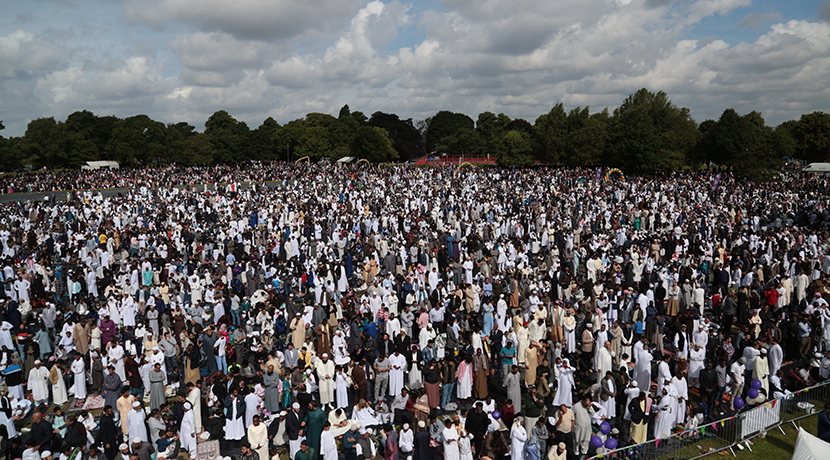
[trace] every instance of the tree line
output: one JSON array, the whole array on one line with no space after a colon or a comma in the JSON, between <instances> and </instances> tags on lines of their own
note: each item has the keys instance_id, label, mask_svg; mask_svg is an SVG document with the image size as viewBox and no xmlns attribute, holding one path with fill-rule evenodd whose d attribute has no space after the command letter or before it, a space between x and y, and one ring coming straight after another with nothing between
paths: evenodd
<instances>
[{"instance_id":1,"label":"tree line","mask_svg":"<svg viewBox=\"0 0 830 460\"><path fill-rule=\"evenodd\" d=\"M613 113L606 109L591 114L590 107L577 107L567 111L561 102L533 122L484 111L474 120L465 114L443 110L424 120L401 119L397 114L376 112L369 117L344 105L337 116L315 112L281 126L270 116L255 130L222 109L209 117L202 133L186 122L164 124L143 114L121 119L114 116L98 116L85 110L72 113L62 122L50 117L30 121L23 137L0 138L0 170L11 171L26 167L76 168L93 159L115 160L126 166L163 164L194 165L232 164L248 160L338 159L347 156L365 159L373 163L411 160L427 155L492 156L503 166L528 166L537 163L571 166L610 166L633 172L669 171L709 164L730 167L737 172L752 176L781 166L786 157L821 163L830 157L830 114L816 111L773 127L767 125L762 115L754 111L743 115L727 108L718 119L696 123L688 109L675 106L664 92L652 92L644 88L628 96Z\"/></svg>"}]
</instances>

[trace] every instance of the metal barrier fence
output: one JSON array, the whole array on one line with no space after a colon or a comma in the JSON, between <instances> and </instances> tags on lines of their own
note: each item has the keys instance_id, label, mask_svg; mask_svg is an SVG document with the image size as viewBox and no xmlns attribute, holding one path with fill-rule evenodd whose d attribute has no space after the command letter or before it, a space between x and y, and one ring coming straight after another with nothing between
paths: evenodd
<instances>
[{"instance_id":1,"label":"metal barrier fence","mask_svg":"<svg viewBox=\"0 0 830 460\"><path fill-rule=\"evenodd\" d=\"M830 380L764 403L736 415L687 430L659 440L654 439L642 444L617 448L613 450L599 449L592 460L693 460L727 450L734 456L736 449L747 449L752 452L752 440L757 437L765 437L767 432L777 429L784 433L784 429L790 425L794 428L798 428L797 421L816 414L821 411L826 403L830 403Z\"/></svg>"}]
</instances>

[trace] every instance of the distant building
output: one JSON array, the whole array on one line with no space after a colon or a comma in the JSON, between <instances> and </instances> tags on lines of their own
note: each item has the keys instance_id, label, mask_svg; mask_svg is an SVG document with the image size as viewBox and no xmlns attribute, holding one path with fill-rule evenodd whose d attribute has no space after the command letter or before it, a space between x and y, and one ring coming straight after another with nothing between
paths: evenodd
<instances>
[{"instance_id":1,"label":"distant building","mask_svg":"<svg viewBox=\"0 0 830 460\"><path fill-rule=\"evenodd\" d=\"M81 170L91 170L108 169L112 170L116 169L120 169L120 164L116 161L88 161L85 165L81 166Z\"/></svg>"}]
</instances>

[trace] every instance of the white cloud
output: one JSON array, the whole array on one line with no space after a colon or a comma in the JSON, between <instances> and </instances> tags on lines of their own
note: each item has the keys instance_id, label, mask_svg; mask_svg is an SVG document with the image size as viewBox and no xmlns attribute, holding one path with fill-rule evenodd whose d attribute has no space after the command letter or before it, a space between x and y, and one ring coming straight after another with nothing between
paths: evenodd
<instances>
[{"instance_id":1,"label":"white cloud","mask_svg":"<svg viewBox=\"0 0 830 460\"><path fill-rule=\"evenodd\" d=\"M348 21L360 7L359 0L233 0L126 0L123 6L125 16L128 21L147 25L156 28L162 28L169 23L178 23L185 24L206 32L225 32L241 39L270 40L286 39L306 35L321 34L340 27L344 21Z\"/></svg>"},{"instance_id":2,"label":"white cloud","mask_svg":"<svg viewBox=\"0 0 830 460\"><path fill-rule=\"evenodd\" d=\"M476 115L488 109L532 120L560 101L570 106L614 107L639 87L666 91L676 104L689 107L697 121L718 116L724 108L763 111L769 122L777 122L830 106L830 85L824 77L830 69L830 22L794 21L770 25L759 37L731 43L719 36L697 41L687 36L706 17L725 15L750 4L750 0L566 0L550 2L531 0L443 0L440 9L416 12L410 4L394 1L275 0L226 2L218 0L124 0L124 16L152 37L143 24L168 30L165 40L144 37L143 46L129 47L129 57L68 64L66 56L72 53L32 32L19 31L0 37L0 117L17 129L29 118L52 115L63 117L75 110L86 109L125 116L144 113L163 122L186 121L199 126L216 110L226 110L255 127L268 115L284 123L312 111L335 113L345 103L368 114L380 109L407 118L423 118L445 109ZM742 15L745 27L758 27L777 18L758 13Z\"/></svg>"}]
</instances>

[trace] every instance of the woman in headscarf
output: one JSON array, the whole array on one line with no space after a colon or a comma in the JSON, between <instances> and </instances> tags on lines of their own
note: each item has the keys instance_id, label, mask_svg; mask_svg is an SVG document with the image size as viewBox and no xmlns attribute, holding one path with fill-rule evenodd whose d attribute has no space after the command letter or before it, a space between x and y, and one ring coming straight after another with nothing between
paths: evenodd
<instances>
[{"instance_id":1,"label":"woman in headscarf","mask_svg":"<svg viewBox=\"0 0 830 460\"><path fill-rule=\"evenodd\" d=\"M511 460L520 460L524 459L525 444L528 438L527 432L524 426L524 417L520 415L514 419L511 431Z\"/></svg>"}]
</instances>

